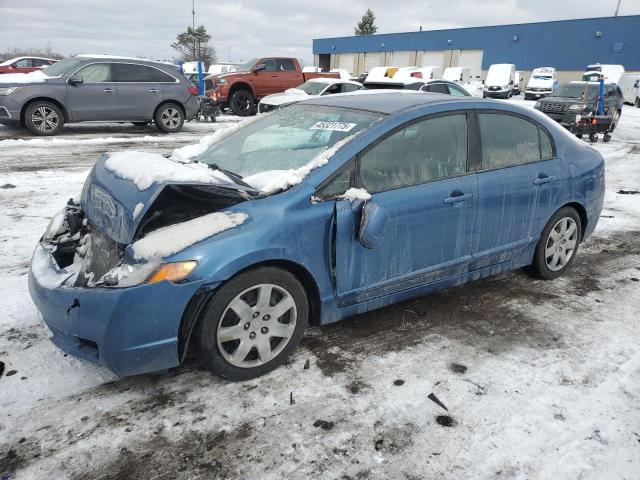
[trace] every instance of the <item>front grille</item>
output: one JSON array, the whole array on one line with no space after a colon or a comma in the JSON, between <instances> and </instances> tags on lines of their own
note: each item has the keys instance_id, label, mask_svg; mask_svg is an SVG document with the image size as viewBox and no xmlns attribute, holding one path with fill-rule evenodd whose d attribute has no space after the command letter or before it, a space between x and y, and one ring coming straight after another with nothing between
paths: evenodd
<instances>
[{"instance_id":1,"label":"front grille","mask_svg":"<svg viewBox=\"0 0 640 480\"><path fill-rule=\"evenodd\" d=\"M124 252L123 248L116 242L94 227L90 225L89 230L91 237L89 247L86 252L81 270L75 282L75 286L80 287L86 287L90 282L96 282L108 272L120 263Z\"/></svg>"},{"instance_id":2,"label":"front grille","mask_svg":"<svg viewBox=\"0 0 640 480\"><path fill-rule=\"evenodd\" d=\"M528 90L535 92L546 92L550 90L549 88L531 88Z\"/></svg>"},{"instance_id":3,"label":"front grille","mask_svg":"<svg viewBox=\"0 0 640 480\"><path fill-rule=\"evenodd\" d=\"M560 103L543 103L540 109L544 112L549 112L562 113L566 111L569 105L568 104Z\"/></svg>"},{"instance_id":4,"label":"front grille","mask_svg":"<svg viewBox=\"0 0 640 480\"><path fill-rule=\"evenodd\" d=\"M490 91L499 91L500 89L500 87L496 86L489 86L488 89Z\"/></svg>"}]
</instances>

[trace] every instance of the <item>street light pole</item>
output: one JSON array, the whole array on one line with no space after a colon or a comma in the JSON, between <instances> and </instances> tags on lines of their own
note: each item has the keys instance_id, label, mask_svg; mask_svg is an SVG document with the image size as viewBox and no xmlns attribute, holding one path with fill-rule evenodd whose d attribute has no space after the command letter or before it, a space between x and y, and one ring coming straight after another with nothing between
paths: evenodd
<instances>
[{"instance_id":1,"label":"street light pole","mask_svg":"<svg viewBox=\"0 0 640 480\"><path fill-rule=\"evenodd\" d=\"M621 0L618 0L617 5L614 16L616 17L618 16L621 2Z\"/></svg>"}]
</instances>

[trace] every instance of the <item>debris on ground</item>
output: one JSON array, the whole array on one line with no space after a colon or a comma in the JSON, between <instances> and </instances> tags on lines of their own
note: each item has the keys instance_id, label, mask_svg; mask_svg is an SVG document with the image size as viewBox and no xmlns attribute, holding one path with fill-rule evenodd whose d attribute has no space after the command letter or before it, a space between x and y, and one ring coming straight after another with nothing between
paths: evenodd
<instances>
[{"instance_id":1,"label":"debris on ground","mask_svg":"<svg viewBox=\"0 0 640 480\"><path fill-rule=\"evenodd\" d=\"M448 411L448 409L437 397L434 393L430 393L428 396L428 398L446 411Z\"/></svg>"},{"instance_id":2,"label":"debris on ground","mask_svg":"<svg viewBox=\"0 0 640 480\"><path fill-rule=\"evenodd\" d=\"M317 419L313 424L314 427L323 429L324 430L331 430L334 426L334 422Z\"/></svg>"}]
</instances>

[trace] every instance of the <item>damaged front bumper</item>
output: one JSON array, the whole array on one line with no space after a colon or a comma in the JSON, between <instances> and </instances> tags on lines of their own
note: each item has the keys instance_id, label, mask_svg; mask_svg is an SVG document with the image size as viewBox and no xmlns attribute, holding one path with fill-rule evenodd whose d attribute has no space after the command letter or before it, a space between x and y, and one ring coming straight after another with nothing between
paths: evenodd
<instances>
[{"instance_id":1,"label":"damaged front bumper","mask_svg":"<svg viewBox=\"0 0 640 480\"><path fill-rule=\"evenodd\" d=\"M178 284L165 281L153 284L145 284L124 288L95 287L91 288L73 286L75 272L59 268L52 255L54 247L40 242L34 251L28 282L31 296L52 334L51 339L55 345L68 354L106 367L117 375L126 376L161 370L176 366L180 363L178 341L181 320L190 300L202 285L202 281Z\"/></svg>"}]
</instances>

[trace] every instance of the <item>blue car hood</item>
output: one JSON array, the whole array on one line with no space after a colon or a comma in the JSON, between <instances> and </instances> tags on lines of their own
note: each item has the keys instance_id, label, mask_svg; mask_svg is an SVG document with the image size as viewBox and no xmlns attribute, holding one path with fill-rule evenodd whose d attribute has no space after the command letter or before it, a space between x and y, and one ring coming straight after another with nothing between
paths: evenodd
<instances>
[{"instance_id":1,"label":"blue car hood","mask_svg":"<svg viewBox=\"0 0 640 480\"><path fill-rule=\"evenodd\" d=\"M154 203L163 190L171 185L197 185L218 186L227 189L242 201L235 184L222 180L205 182L191 182L167 181L151 184L148 188L142 189L132 180L124 178L104 166L110 155L104 154L97 161L86 180L83 189L80 202L81 208L91 224L116 242L122 244L129 244L133 241L139 226Z\"/></svg>"}]
</instances>

